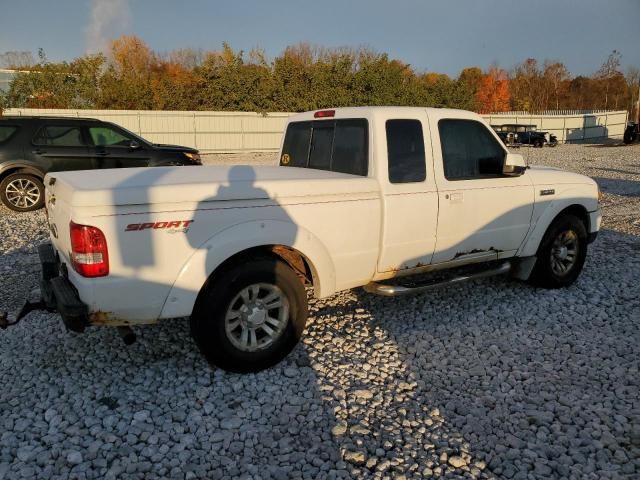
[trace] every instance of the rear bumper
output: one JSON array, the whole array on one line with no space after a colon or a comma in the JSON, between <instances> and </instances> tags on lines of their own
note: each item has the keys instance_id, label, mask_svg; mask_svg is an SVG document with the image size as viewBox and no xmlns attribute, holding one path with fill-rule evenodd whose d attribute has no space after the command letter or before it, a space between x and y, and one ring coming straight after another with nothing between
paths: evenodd
<instances>
[{"instance_id":1,"label":"rear bumper","mask_svg":"<svg viewBox=\"0 0 640 480\"><path fill-rule=\"evenodd\" d=\"M76 290L65 275L54 249L51 244L44 244L38 247L38 251L42 272L42 277L40 281L40 285L42 300L49 309L57 311L61 316L64 324L70 330L82 333L88 324L88 317L89 309L87 305L81 301Z\"/></svg>"},{"instance_id":2,"label":"rear bumper","mask_svg":"<svg viewBox=\"0 0 640 480\"><path fill-rule=\"evenodd\" d=\"M598 231L600 230L602 221L602 210L598 204L598 209L589 213L590 232L588 232L589 236L589 243L592 243L596 239Z\"/></svg>"}]
</instances>

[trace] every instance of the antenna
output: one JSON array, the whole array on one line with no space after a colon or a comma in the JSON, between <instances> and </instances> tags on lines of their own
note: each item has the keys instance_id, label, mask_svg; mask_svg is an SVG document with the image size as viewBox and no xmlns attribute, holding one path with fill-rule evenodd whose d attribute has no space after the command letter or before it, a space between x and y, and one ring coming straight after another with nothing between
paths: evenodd
<instances>
[{"instance_id":1,"label":"antenna","mask_svg":"<svg viewBox=\"0 0 640 480\"><path fill-rule=\"evenodd\" d=\"M639 77L638 88L638 97L636 103L636 123L639 124L640 124L640 79Z\"/></svg>"}]
</instances>

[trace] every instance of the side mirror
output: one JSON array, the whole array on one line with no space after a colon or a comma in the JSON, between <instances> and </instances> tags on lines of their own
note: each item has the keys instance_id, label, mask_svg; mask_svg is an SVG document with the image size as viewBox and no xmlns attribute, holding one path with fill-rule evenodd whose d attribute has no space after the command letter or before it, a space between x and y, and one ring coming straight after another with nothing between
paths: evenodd
<instances>
[{"instance_id":1,"label":"side mirror","mask_svg":"<svg viewBox=\"0 0 640 480\"><path fill-rule=\"evenodd\" d=\"M520 154L511 153L507 153L503 167L503 174L509 176L520 176L526 171L527 167L524 157Z\"/></svg>"},{"instance_id":2,"label":"side mirror","mask_svg":"<svg viewBox=\"0 0 640 480\"><path fill-rule=\"evenodd\" d=\"M133 150L140 148L140 144L136 141L135 140L131 140L129 144L129 147Z\"/></svg>"}]
</instances>

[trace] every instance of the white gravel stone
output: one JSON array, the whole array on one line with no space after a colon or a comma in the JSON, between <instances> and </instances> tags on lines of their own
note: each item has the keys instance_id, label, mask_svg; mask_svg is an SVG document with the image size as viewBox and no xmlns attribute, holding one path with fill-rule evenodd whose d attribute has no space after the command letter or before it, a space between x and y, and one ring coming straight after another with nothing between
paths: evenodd
<instances>
[{"instance_id":1,"label":"white gravel stone","mask_svg":"<svg viewBox=\"0 0 640 480\"><path fill-rule=\"evenodd\" d=\"M448 463L455 468L460 468L466 465L468 463L461 457L457 456L453 456L448 459Z\"/></svg>"},{"instance_id":2,"label":"white gravel stone","mask_svg":"<svg viewBox=\"0 0 640 480\"><path fill-rule=\"evenodd\" d=\"M78 465L82 463L83 461L83 457L81 453L77 451L73 451L69 453L68 453L66 458L68 463L72 465Z\"/></svg>"}]
</instances>

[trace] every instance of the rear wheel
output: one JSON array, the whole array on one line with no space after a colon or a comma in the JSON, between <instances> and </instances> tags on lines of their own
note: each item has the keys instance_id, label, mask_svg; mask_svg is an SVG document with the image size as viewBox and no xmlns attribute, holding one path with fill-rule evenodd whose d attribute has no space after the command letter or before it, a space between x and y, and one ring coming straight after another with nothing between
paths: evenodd
<instances>
[{"instance_id":1,"label":"rear wheel","mask_svg":"<svg viewBox=\"0 0 640 480\"><path fill-rule=\"evenodd\" d=\"M552 222L544 236L537 253L537 260L530 278L532 284L546 288L559 288L568 286L575 282L583 268L587 251L587 234L585 226L581 220L572 214L563 214Z\"/></svg>"},{"instance_id":2,"label":"rear wheel","mask_svg":"<svg viewBox=\"0 0 640 480\"><path fill-rule=\"evenodd\" d=\"M255 372L272 366L284 358L297 344L305 327L307 315L307 301L306 292L301 282L289 266L276 258L261 257L233 265L219 274L205 286L196 304L191 319L191 333L199 348L209 362L225 370L235 372Z\"/></svg>"},{"instance_id":3,"label":"rear wheel","mask_svg":"<svg viewBox=\"0 0 640 480\"><path fill-rule=\"evenodd\" d=\"M8 176L0 182L0 199L5 206L12 210L20 212L25 212L40 209L44 204L44 186L41 180L33 175L22 173L16 173Z\"/></svg>"}]
</instances>

